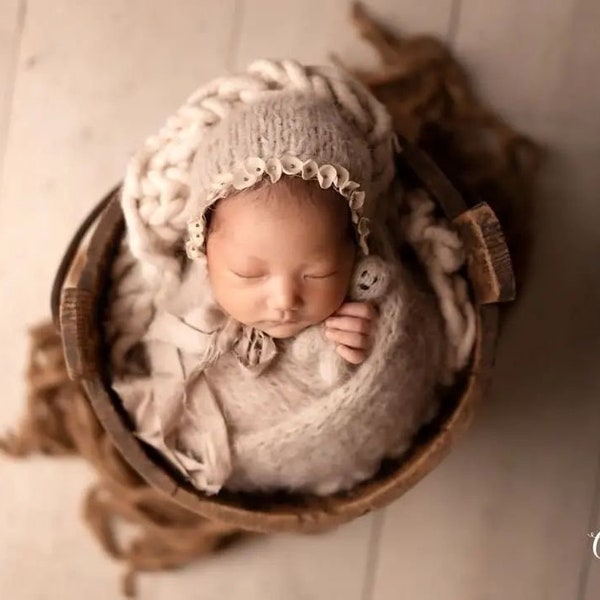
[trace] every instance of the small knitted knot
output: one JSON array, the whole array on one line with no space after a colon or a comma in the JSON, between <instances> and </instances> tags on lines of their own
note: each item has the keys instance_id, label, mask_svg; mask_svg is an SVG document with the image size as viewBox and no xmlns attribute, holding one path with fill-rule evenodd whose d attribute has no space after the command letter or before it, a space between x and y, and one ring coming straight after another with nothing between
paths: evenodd
<instances>
[{"instance_id":1,"label":"small knitted knot","mask_svg":"<svg viewBox=\"0 0 600 600\"><path fill-rule=\"evenodd\" d=\"M269 365L277 353L277 349L273 340L267 334L257 329L244 326L241 334L239 338L233 346L233 351L241 366L250 372L257 376Z\"/></svg>"}]
</instances>

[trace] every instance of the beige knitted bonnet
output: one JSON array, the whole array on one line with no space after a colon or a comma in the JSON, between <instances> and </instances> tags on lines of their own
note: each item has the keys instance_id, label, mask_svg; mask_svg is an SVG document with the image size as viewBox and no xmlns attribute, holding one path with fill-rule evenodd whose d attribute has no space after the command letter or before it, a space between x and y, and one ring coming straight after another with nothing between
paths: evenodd
<instances>
[{"instance_id":1,"label":"beige knitted bonnet","mask_svg":"<svg viewBox=\"0 0 600 600\"><path fill-rule=\"evenodd\" d=\"M227 79L218 80L215 84L219 90L218 118L197 133L197 149L190 170L191 202L195 212L188 224L187 255L191 258L202 258L205 252L206 210L221 198L250 187L267 176L273 184L286 175L314 181L323 189L333 188L348 201L359 247L363 255L368 255L369 219L373 216L377 197L387 189L393 178L393 133L389 114L364 86L335 67L304 67L293 61L272 62L260 61L249 66L247 84L250 89L258 77L265 88L260 90L236 90L235 95L228 90Z\"/></svg>"}]
</instances>

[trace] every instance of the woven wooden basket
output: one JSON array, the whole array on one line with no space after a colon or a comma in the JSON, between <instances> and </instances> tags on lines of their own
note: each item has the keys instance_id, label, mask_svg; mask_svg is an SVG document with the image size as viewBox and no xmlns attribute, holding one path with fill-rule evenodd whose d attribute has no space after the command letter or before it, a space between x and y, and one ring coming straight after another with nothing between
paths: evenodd
<instances>
[{"instance_id":1,"label":"woven wooden basket","mask_svg":"<svg viewBox=\"0 0 600 600\"><path fill-rule=\"evenodd\" d=\"M108 371L108 355L103 326L111 261L115 256L124 231L124 221L119 202L120 185L99 203L77 231L66 252L55 278L51 299L54 322L60 331L69 375L82 386L100 422L127 462L150 484L175 502L204 517L226 523L244 530L263 532L299 531L308 532L323 530L353 519L389 503L414 485L440 462L471 421L474 406L484 395L492 371L498 327L498 303L514 300L515 286L510 258L499 223L490 207L485 202L469 208L462 197L427 155L401 137L403 151L397 158L397 174L409 186L421 186L428 191L444 213L457 227L467 251L467 277L471 287L477 315L477 337L472 360L465 374L449 393L437 418L419 432L408 455L400 461L385 461L375 477L348 492L324 498L307 495L259 495L222 493L210 497L195 489L152 448L137 439L119 398L111 387ZM83 237L90 240L75 282L65 285L65 279L79 254Z\"/></svg>"}]
</instances>

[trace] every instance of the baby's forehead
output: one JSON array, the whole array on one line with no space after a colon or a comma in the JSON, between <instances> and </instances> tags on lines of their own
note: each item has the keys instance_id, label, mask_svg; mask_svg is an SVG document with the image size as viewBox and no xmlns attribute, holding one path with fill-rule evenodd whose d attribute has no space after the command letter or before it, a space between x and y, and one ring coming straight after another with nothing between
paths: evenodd
<instances>
[{"instance_id":1,"label":"baby's forehead","mask_svg":"<svg viewBox=\"0 0 600 600\"><path fill-rule=\"evenodd\" d=\"M244 253L248 248L257 248L261 252L271 251L288 253L294 245L294 253L315 258L339 254L348 244L355 245L355 233L347 200L333 189L324 189L307 181L302 181L280 185L268 183L248 189L219 201L208 223L209 239L218 237L221 248L225 246L230 254Z\"/></svg>"},{"instance_id":2,"label":"baby's forehead","mask_svg":"<svg viewBox=\"0 0 600 600\"><path fill-rule=\"evenodd\" d=\"M347 200L333 188L324 189L312 181L308 181L295 177L285 177L272 184L267 178L263 179L255 185L223 200L215 207L215 211L226 213L234 213L236 209L260 207L262 213L280 214L283 212L296 213L308 210L330 214L343 220L350 215L350 211ZM229 210L218 210L222 207L230 205Z\"/></svg>"}]
</instances>

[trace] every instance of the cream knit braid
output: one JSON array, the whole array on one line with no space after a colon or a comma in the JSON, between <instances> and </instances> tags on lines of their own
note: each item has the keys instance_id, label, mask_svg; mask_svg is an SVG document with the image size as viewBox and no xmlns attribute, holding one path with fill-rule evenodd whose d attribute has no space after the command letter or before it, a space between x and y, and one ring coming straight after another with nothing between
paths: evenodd
<instances>
[{"instance_id":1,"label":"cream knit braid","mask_svg":"<svg viewBox=\"0 0 600 600\"><path fill-rule=\"evenodd\" d=\"M435 204L421 188L407 194L403 201L407 204L408 211L401 221L400 229L407 242L412 246L425 269L430 283L438 298L439 308L444 320L448 345L446 359L446 376L441 380L448 385L452 383L454 374L465 366L469 358L476 337L476 321L474 308L470 301L466 282L463 277L457 274L465 259L463 245L459 237L448 225L445 219L435 216Z\"/></svg>"}]
</instances>

